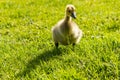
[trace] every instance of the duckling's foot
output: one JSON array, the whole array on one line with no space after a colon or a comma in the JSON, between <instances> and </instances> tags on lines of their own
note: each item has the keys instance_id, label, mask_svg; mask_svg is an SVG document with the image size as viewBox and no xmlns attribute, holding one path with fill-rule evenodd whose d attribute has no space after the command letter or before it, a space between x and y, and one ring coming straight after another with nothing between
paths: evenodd
<instances>
[{"instance_id":1,"label":"duckling's foot","mask_svg":"<svg viewBox=\"0 0 120 80\"><path fill-rule=\"evenodd\" d=\"M56 48L58 48L58 43L55 43Z\"/></svg>"}]
</instances>

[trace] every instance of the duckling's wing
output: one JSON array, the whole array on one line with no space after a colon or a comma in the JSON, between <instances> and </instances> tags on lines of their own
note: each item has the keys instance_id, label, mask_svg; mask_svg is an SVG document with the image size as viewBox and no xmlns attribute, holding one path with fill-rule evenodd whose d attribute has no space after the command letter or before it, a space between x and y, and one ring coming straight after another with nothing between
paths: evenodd
<instances>
[{"instance_id":1,"label":"duckling's wing","mask_svg":"<svg viewBox=\"0 0 120 80\"><path fill-rule=\"evenodd\" d=\"M79 27L74 21L72 24L72 34L74 34L74 36L79 36L77 35L81 34L82 30L81 31Z\"/></svg>"},{"instance_id":2,"label":"duckling's wing","mask_svg":"<svg viewBox=\"0 0 120 80\"><path fill-rule=\"evenodd\" d=\"M73 22L72 27L73 25L72 32L72 36L76 44L77 43L80 41L80 40L82 36L82 31L75 22L74 24Z\"/></svg>"},{"instance_id":3,"label":"duckling's wing","mask_svg":"<svg viewBox=\"0 0 120 80\"><path fill-rule=\"evenodd\" d=\"M62 23L62 21L60 21L52 28L53 38L55 42L62 42L64 38L64 36L62 32L61 31L60 27Z\"/></svg>"}]
</instances>

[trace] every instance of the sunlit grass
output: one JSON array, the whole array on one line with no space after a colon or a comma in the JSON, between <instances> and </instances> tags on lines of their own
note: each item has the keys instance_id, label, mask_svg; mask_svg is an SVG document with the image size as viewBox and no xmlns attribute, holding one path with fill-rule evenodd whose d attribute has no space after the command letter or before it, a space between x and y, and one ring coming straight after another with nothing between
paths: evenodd
<instances>
[{"instance_id":1,"label":"sunlit grass","mask_svg":"<svg viewBox=\"0 0 120 80\"><path fill-rule=\"evenodd\" d=\"M62 80L72 80L76 79L81 80L89 80L87 79L94 80L118 80L120 77L120 65L119 67L120 59L120 5L120 1L118 0L61 0L52 0L54 1L46 0L20 0L22 1L16 0L1 0L0 3L0 80L28 80L39 79L48 80L46 79L52 80L56 79L57 80L61 79ZM76 45L74 51L72 45L66 46L60 45L59 49L56 49L52 40L51 28L56 24L58 20L64 18L65 7L68 3L75 5L77 14L77 20L73 20L77 23L84 33L80 43Z\"/></svg>"}]
</instances>

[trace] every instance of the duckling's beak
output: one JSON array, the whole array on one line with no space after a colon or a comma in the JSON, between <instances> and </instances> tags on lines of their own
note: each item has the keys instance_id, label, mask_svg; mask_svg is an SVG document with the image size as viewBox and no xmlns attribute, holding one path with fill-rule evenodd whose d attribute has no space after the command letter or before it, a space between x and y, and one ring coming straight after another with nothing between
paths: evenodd
<instances>
[{"instance_id":1,"label":"duckling's beak","mask_svg":"<svg viewBox=\"0 0 120 80\"><path fill-rule=\"evenodd\" d=\"M76 18L76 13L74 11L71 15L71 18L72 16L75 20Z\"/></svg>"}]
</instances>

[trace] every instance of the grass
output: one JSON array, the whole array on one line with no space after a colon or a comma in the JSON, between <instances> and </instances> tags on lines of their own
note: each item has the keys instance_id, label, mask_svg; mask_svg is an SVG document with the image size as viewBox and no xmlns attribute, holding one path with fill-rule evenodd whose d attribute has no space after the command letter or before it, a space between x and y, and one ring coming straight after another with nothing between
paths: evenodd
<instances>
[{"instance_id":1,"label":"grass","mask_svg":"<svg viewBox=\"0 0 120 80\"><path fill-rule=\"evenodd\" d=\"M1 0L0 3L0 80L57 80L112 80L116 80L120 79L120 22L120 0L51 0L53 1L47 0L20 0L22 1L16 0ZM67 46L60 45L58 50L55 49L52 39L51 34L51 28L56 24L58 20L62 19L64 16L64 10L65 6L70 3L74 4L76 8L77 16L77 20L74 20L80 27L84 33L80 43L76 46L74 52L71 45Z\"/></svg>"}]
</instances>

